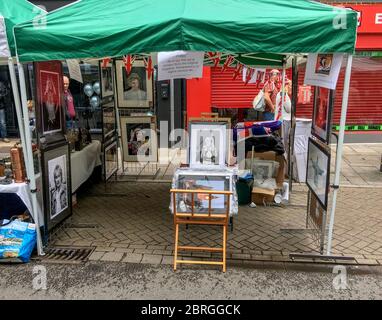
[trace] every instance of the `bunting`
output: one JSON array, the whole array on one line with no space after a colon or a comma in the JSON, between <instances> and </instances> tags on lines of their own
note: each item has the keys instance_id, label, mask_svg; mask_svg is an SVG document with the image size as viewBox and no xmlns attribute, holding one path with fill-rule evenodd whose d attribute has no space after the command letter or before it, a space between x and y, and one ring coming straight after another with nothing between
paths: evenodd
<instances>
[{"instance_id":1,"label":"bunting","mask_svg":"<svg viewBox=\"0 0 382 320\"><path fill-rule=\"evenodd\" d=\"M154 70L152 63L152 59L150 55L148 58L143 57L144 64L147 72L148 78L148 80L150 80Z\"/></svg>"},{"instance_id":2,"label":"bunting","mask_svg":"<svg viewBox=\"0 0 382 320\"><path fill-rule=\"evenodd\" d=\"M111 58L104 58L102 61L102 68L106 68L109 63L111 60Z\"/></svg>"},{"instance_id":3,"label":"bunting","mask_svg":"<svg viewBox=\"0 0 382 320\"><path fill-rule=\"evenodd\" d=\"M128 55L124 55L126 56L123 56L123 60L125 67L125 68L127 75L129 75L131 71L132 67L133 64L135 60L135 56Z\"/></svg>"}]
</instances>

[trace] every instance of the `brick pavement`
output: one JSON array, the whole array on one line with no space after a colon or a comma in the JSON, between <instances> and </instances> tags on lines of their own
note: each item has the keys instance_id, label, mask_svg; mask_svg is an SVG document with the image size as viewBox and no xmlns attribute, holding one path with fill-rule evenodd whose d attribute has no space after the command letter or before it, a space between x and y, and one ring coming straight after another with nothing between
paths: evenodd
<instances>
[{"instance_id":1,"label":"brick pavement","mask_svg":"<svg viewBox=\"0 0 382 320\"><path fill-rule=\"evenodd\" d=\"M96 246L96 248L89 260L134 262L138 263L169 264L172 260L174 237L172 218L168 208L170 184L164 183L114 182L108 184L106 194L103 184L94 186L84 195L79 196L70 225L59 230L52 245ZM234 230L228 234L228 257L231 262L241 262L251 260L289 262L289 252L310 252L317 253L318 247L316 242L310 234L301 230L305 228L305 212L307 189L303 186L295 186L291 198L291 205L284 207L263 207L251 208L247 206L240 206L239 214L234 220ZM359 264L382 264L382 188L357 188L345 187L340 189L337 208L333 244L333 254L337 255L354 256ZM188 230L181 231L181 240L188 244L218 246L221 240L220 227L190 226ZM211 258L216 254L192 252L184 256ZM83 223L94 223L96 228L82 228ZM287 229L300 229L293 232Z\"/></svg>"}]
</instances>

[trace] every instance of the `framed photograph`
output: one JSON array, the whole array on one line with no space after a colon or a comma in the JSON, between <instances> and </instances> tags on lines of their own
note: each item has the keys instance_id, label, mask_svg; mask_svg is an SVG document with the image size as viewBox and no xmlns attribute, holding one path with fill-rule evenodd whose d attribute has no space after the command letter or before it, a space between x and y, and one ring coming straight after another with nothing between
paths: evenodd
<instances>
[{"instance_id":1,"label":"framed photograph","mask_svg":"<svg viewBox=\"0 0 382 320\"><path fill-rule=\"evenodd\" d=\"M133 63L131 71L128 75L127 73L123 61L116 61L116 69L118 96L118 103L120 108L149 108L153 107L153 82L151 78L149 81L143 61L138 60Z\"/></svg>"},{"instance_id":2,"label":"framed photograph","mask_svg":"<svg viewBox=\"0 0 382 320\"><path fill-rule=\"evenodd\" d=\"M124 161L157 162L157 157L158 149L156 127L156 117L148 116L143 117L120 117L121 125Z\"/></svg>"},{"instance_id":3,"label":"framed photograph","mask_svg":"<svg viewBox=\"0 0 382 320\"><path fill-rule=\"evenodd\" d=\"M315 73L320 74L329 75L331 70L333 59L333 54L318 54L317 57L315 71Z\"/></svg>"},{"instance_id":4,"label":"framed photograph","mask_svg":"<svg viewBox=\"0 0 382 320\"><path fill-rule=\"evenodd\" d=\"M252 169L252 173L255 181L256 180L265 180L273 177L274 176L275 168L275 161L261 160L254 160L253 162Z\"/></svg>"},{"instance_id":5,"label":"framed photograph","mask_svg":"<svg viewBox=\"0 0 382 320\"><path fill-rule=\"evenodd\" d=\"M329 188L330 174L330 152L317 142L311 138L309 138L308 147L308 161L306 178L306 182L308 186L311 191L316 197L320 203L322 207L326 210L327 209Z\"/></svg>"},{"instance_id":6,"label":"framed photograph","mask_svg":"<svg viewBox=\"0 0 382 320\"><path fill-rule=\"evenodd\" d=\"M189 149L189 160L190 168L208 169L212 169L214 168L219 169L224 167L227 161L228 149L228 136L229 128L227 122L190 122L189 127L190 144Z\"/></svg>"},{"instance_id":7,"label":"framed photograph","mask_svg":"<svg viewBox=\"0 0 382 320\"><path fill-rule=\"evenodd\" d=\"M106 67L102 68L102 61L100 62L101 80L101 90L102 97L103 99L107 97L112 96L114 95L113 74L113 70L112 63L108 63Z\"/></svg>"},{"instance_id":8,"label":"framed photograph","mask_svg":"<svg viewBox=\"0 0 382 320\"><path fill-rule=\"evenodd\" d=\"M117 172L118 168L118 150L117 141L115 141L110 144L104 148L104 171L105 181L107 181L111 176Z\"/></svg>"},{"instance_id":9,"label":"framed photograph","mask_svg":"<svg viewBox=\"0 0 382 320\"><path fill-rule=\"evenodd\" d=\"M228 175L201 175L200 172L196 174L179 174L177 181L177 189L196 190L233 191L231 190L232 184L232 177ZM225 213L227 206L227 197L224 195L212 195L211 204L211 213ZM199 193L201 194L194 195L194 213L207 213L209 205L209 195ZM192 194L183 194L178 196L176 200L178 212L191 212L192 198Z\"/></svg>"},{"instance_id":10,"label":"framed photograph","mask_svg":"<svg viewBox=\"0 0 382 320\"><path fill-rule=\"evenodd\" d=\"M71 197L70 156L68 144L66 142L62 144L57 144L45 149L42 153L43 173L44 201L44 209L45 225L48 231L72 214L71 201Z\"/></svg>"},{"instance_id":11,"label":"framed photograph","mask_svg":"<svg viewBox=\"0 0 382 320\"><path fill-rule=\"evenodd\" d=\"M328 144L330 140L331 131L332 113L334 102L334 91L326 88L320 87L315 87L314 100L313 116L312 127L312 134L319 139L324 142Z\"/></svg>"},{"instance_id":12,"label":"framed photograph","mask_svg":"<svg viewBox=\"0 0 382 320\"><path fill-rule=\"evenodd\" d=\"M34 63L35 76L36 82L36 91L37 103L36 108L37 124L40 134L46 136L59 134L63 137L65 125L63 102L63 86L62 65L60 61L51 61L47 62L42 62Z\"/></svg>"},{"instance_id":13,"label":"framed photograph","mask_svg":"<svg viewBox=\"0 0 382 320\"><path fill-rule=\"evenodd\" d=\"M102 108L103 126L103 141L106 141L112 138L116 133L116 111L114 106L114 102L111 102L112 106L106 105Z\"/></svg>"}]
</instances>

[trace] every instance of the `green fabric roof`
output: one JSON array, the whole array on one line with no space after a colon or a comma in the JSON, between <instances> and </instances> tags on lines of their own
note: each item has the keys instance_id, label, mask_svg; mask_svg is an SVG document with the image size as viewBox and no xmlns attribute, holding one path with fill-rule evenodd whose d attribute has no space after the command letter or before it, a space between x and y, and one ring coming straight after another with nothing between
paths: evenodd
<instances>
[{"instance_id":1,"label":"green fabric roof","mask_svg":"<svg viewBox=\"0 0 382 320\"><path fill-rule=\"evenodd\" d=\"M34 5L28 1L24 0L0 0L0 15L4 18L8 43L11 54L13 57L15 54L15 44L13 34L13 27L17 24L34 19L38 14L45 13L45 11Z\"/></svg>"},{"instance_id":2,"label":"green fabric roof","mask_svg":"<svg viewBox=\"0 0 382 320\"><path fill-rule=\"evenodd\" d=\"M123 0L84 0L48 14L46 28L37 30L30 21L15 27L15 33L18 53L21 61L62 60L72 58L88 58L115 57L130 53L143 53L179 50L228 52L235 53L298 53L321 52L325 53L340 52L353 53L356 39L357 14L353 10L337 8L316 2L304 0L214 0ZM347 26L343 28L336 27L340 16Z\"/></svg>"}]
</instances>

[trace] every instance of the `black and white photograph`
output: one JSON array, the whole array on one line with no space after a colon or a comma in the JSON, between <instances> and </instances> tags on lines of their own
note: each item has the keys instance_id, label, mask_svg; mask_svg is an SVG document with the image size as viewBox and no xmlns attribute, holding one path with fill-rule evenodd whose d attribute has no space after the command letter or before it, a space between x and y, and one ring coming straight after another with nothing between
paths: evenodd
<instances>
[{"instance_id":1,"label":"black and white photograph","mask_svg":"<svg viewBox=\"0 0 382 320\"><path fill-rule=\"evenodd\" d=\"M44 211L45 227L49 230L69 216L72 212L71 207L71 186L70 163L70 156L68 144L64 141L63 143L50 146L42 151L42 166L44 193Z\"/></svg>"},{"instance_id":2,"label":"black and white photograph","mask_svg":"<svg viewBox=\"0 0 382 320\"><path fill-rule=\"evenodd\" d=\"M126 161L153 162L157 161L157 147L156 122L155 117L147 116L145 117L121 117L121 123L122 137L124 160Z\"/></svg>"},{"instance_id":3,"label":"black and white photograph","mask_svg":"<svg viewBox=\"0 0 382 320\"><path fill-rule=\"evenodd\" d=\"M111 64L109 64L104 68L103 69L101 65L102 79L102 98L105 98L114 94L113 87L112 67Z\"/></svg>"},{"instance_id":4,"label":"black and white photograph","mask_svg":"<svg viewBox=\"0 0 382 320\"><path fill-rule=\"evenodd\" d=\"M218 124L209 122L211 123L190 123L190 152L189 157L190 163L190 167L207 168L223 168L226 162L227 144L227 131L226 133L227 125L225 124Z\"/></svg>"},{"instance_id":5,"label":"black and white photograph","mask_svg":"<svg viewBox=\"0 0 382 320\"><path fill-rule=\"evenodd\" d=\"M50 217L53 218L63 211L68 207L68 189L66 180L67 174L67 169L66 165L67 161L66 154L56 158L48 161L49 182L50 206Z\"/></svg>"},{"instance_id":6,"label":"black and white photograph","mask_svg":"<svg viewBox=\"0 0 382 320\"><path fill-rule=\"evenodd\" d=\"M153 107L153 88L152 79L148 80L147 72L143 61L137 60L139 61L134 61L131 71L127 74L127 72L123 61L117 61L116 64L117 73L118 93L118 97L119 107L136 108L149 108Z\"/></svg>"},{"instance_id":7,"label":"black and white photograph","mask_svg":"<svg viewBox=\"0 0 382 320\"><path fill-rule=\"evenodd\" d=\"M104 151L105 161L104 165L105 171L105 181L107 181L118 169L118 152L117 143L116 141L109 145L109 146L105 147L105 153Z\"/></svg>"},{"instance_id":8,"label":"black and white photograph","mask_svg":"<svg viewBox=\"0 0 382 320\"><path fill-rule=\"evenodd\" d=\"M330 168L330 153L322 146L311 138L310 137L308 145L308 164L307 169L306 182L309 188L316 197L325 210L327 209L328 195L329 190Z\"/></svg>"},{"instance_id":9,"label":"black and white photograph","mask_svg":"<svg viewBox=\"0 0 382 320\"><path fill-rule=\"evenodd\" d=\"M256 180L265 180L273 177L275 170L275 163L274 161L260 160L254 160L253 162L252 169L252 173L255 181Z\"/></svg>"}]
</instances>

